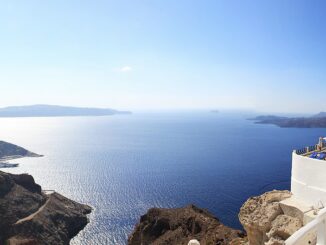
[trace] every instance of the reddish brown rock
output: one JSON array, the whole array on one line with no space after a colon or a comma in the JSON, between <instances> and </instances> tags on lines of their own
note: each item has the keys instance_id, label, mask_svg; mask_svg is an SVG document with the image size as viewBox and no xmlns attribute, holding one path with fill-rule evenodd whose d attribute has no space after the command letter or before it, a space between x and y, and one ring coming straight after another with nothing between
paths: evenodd
<instances>
[{"instance_id":1,"label":"reddish brown rock","mask_svg":"<svg viewBox=\"0 0 326 245\"><path fill-rule=\"evenodd\" d=\"M192 239L197 239L201 244L212 245L225 245L230 244L235 239L244 237L244 233L238 230L233 229L223 225L219 220L207 211L192 205L182 208L167 209L157 208L151 208L146 214L141 217L139 224L137 224L133 232L128 239L128 245L162 245L187 244ZM236 245L241 243L232 243Z\"/></svg>"},{"instance_id":2,"label":"reddish brown rock","mask_svg":"<svg viewBox=\"0 0 326 245\"><path fill-rule=\"evenodd\" d=\"M91 208L89 206L77 203L55 192L51 194L47 195L41 191L41 187L35 183L33 177L27 174L19 175L8 174L0 171L0 244L17 245L57 244L69 244L70 239L78 233L88 222L87 214L91 212Z\"/></svg>"}]
</instances>

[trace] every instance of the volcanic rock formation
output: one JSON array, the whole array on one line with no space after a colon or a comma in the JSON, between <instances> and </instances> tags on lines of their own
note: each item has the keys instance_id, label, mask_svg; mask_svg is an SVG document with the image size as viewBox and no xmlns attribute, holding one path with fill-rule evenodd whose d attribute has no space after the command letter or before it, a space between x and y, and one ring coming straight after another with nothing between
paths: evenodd
<instances>
[{"instance_id":1,"label":"volcanic rock formation","mask_svg":"<svg viewBox=\"0 0 326 245\"><path fill-rule=\"evenodd\" d=\"M297 215L293 215L288 212L284 213L280 203L283 200L291 197L291 193L288 191L272 191L263 194L261 196L249 198L240 209L239 218L247 234L250 245L273 245L284 244L284 241L296 231L302 227L303 221L301 217Z\"/></svg>"},{"instance_id":2,"label":"volcanic rock formation","mask_svg":"<svg viewBox=\"0 0 326 245\"><path fill-rule=\"evenodd\" d=\"M69 244L70 239L76 235L88 222L87 214L91 213L91 209L89 206L77 203L57 193L45 194L39 185L35 183L33 177L26 174L16 175L0 172L0 244L18 245L57 244Z\"/></svg>"},{"instance_id":3,"label":"volcanic rock formation","mask_svg":"<svg viewBox=\"0 0 326 245\"><path fill-rule=\"evenodd\" d=\"M193 205L186 206L188 207L171 209L155 208L149 209L147 213L141 217L139 224L137 224L133 232L128 239L128 245L145 245L149 244L154 245L188 244L191 239L197 239L201 244L212 245L219 245L242 244L242 238L245 236L243 232L225 226L215 217L207 211L199 208Z\"/></svg>"}]
</instances>

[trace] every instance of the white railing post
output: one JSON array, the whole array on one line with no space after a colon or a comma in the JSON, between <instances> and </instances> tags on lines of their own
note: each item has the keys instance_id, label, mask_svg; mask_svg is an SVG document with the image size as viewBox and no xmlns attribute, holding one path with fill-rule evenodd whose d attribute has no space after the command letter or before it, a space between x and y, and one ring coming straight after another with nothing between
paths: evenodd
<instances>
[{"instance_id":1,"label":"white railing post","mask_svg":"<svg viewBox=\"0 0 326 245\"><path fill-rule=\"evenodd\" d=\"M325 226L326 228L325 223L325 217L323 217L323 219L318 223L317 230L317 244L320 245L326 245L326 231Z\"/></svg>"}]
</instances>

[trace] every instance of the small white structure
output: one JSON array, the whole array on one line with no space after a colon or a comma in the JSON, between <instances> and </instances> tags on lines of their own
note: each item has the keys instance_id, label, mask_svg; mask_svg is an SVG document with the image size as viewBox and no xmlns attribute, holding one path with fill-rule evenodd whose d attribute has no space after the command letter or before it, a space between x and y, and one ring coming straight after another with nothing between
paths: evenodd
<instances>
[{"instance_id":1,"label":"small white structure","mask_svg":"<svg viewBox=\"0 0 326 245\"><path fill-rule=\"evenodd\" d=\"M200 245L199 241L195 239L193 239L189 241L188 244L189 245Z\"/></svg>"}]
</instances>

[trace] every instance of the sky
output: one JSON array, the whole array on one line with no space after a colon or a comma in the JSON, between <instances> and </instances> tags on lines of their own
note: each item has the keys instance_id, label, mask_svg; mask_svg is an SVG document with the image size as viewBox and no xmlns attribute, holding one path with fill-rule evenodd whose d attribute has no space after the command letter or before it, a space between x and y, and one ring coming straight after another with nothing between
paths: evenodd
<instances>
[{"instance_id":1,"label":"sky","mask_svg":"<svg viewBox=\"0 0 326 245\"><path fill-rule=\"evenodd\" d=\"M326 2L315 0L237 0L111 0L68 0L0 0L0 106L39 104L56 104L63 105L104 107L133 110L208 109L240 109L270 112L310 113L326 110L325 96L326 92Z\"/></svg>"}]
</instances>

